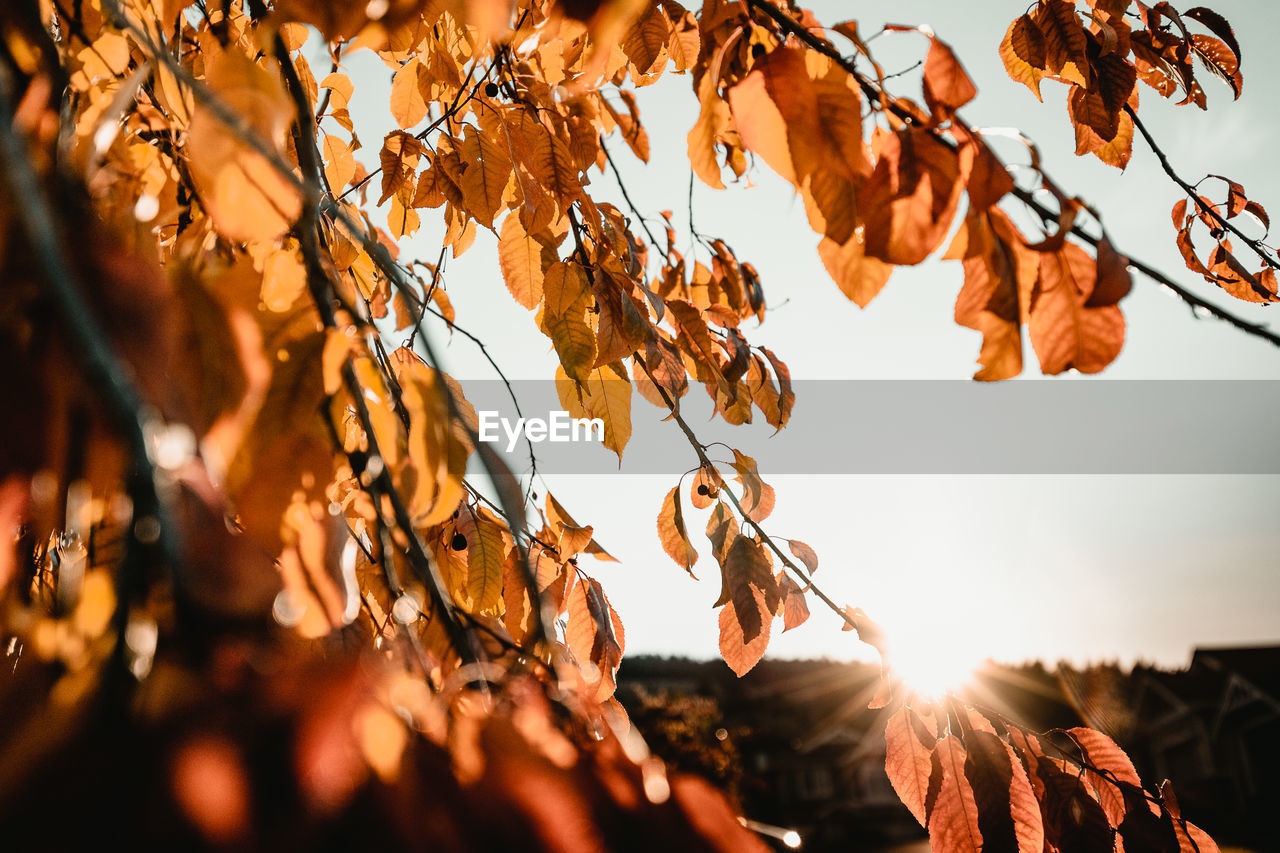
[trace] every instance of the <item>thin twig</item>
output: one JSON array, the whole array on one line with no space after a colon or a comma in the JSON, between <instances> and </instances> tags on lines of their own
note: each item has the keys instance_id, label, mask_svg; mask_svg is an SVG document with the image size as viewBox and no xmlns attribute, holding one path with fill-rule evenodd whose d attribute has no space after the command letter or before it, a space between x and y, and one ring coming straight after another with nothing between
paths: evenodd
<instances>
[{"instance_id":1,"label":"thin twig","mask_svg":"<svg viewBox=\"0 0 1280 853\"><path fill-rule=\"evenodd\" d=\"M1268 265L1276 269L1280 269L1280 263L1267 252L1262 242L1249 237L1239 230L1234 224L1224 217L1212 206L1204 203L1195 188L1177 174L1164 152L1155 141L1145 125L1138 116L1136 111L1126 104L1124 108L1133 121L1135 126L1156 156L1164 172L1190 197L1201 211L1217 222L1219 226L1235 235Z\"/></svg>"},{"instance_id":2,"label":"thin twig","mask_svg":"<svg viewBox=\"0 0 1280 853\"><path fill-rule=\"evenodd\" d=\"M1195 310L1207 312L1213 316L1251 335L1262 339L1280 347L1280 335L1264 324L1252 323L1222 308L1180 285L1158 270L1136 259L1128 258L1128 264L1151 280L1166 287ZM1039 201L1030 191L1017 187L1012 194L1047 222L1055 219L1056 215ZM1079 224L1075 224L1070 233L1091 244L1096 246L1100 239L1083 230Z\"/></svg>"},{"instance_id":3,"label":"thin twig","mask_svg":"<svg viewBox=\"0 0 1280 853\"><path fill-rule=\"evenodd\" d=\"M599 141L600 147L605 156L607 162L613 172L615 179L628 206L646 234L654 248L658 250L669 264L670 258L666 249L656 240L645 219L641 214L632 200L616 164L610 154L602 136Z\"/></svg>"},{"instance_id":4,"label":"thin twig","mask_svg":"<svg viewBox=\"0 0 1280 853\"><path fill-rule=\"evenodd\" d=\"M744 521L752 527L762 543L768 546L797 580L807 584L809 589L833 612L839 616L847 625L856 630L859 626L843 607L839 605L813 582L812 576L795 564L766 532L742 507L733 491L726 484L722 489ZM706 455L705 446L697 438L662 385L658 382L641 359L635 360L658 391L671 415L686 437L702 465L715 470L715 463Z\"/></svg>"}]
</instances>

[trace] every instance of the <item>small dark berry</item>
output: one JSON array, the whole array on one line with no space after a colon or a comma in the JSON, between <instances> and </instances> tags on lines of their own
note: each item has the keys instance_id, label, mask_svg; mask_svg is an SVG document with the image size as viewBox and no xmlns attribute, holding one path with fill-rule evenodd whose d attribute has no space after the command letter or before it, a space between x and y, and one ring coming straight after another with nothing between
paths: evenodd
<instances>
[{"instance_id":1,"label":"small dark berry","mask_svg":"<svg viewBox=\"0 0 1280 853\"><path fill-rule=\"evenodd\" d=\"M464 550L467 546L467 539L462 533L457 533L452 537L451 546L453 550L458 551Z\"/></svg>"},{"instance_id":2,"label":"small dark berry","mask_svg":"<svg viewBox=\"0 0 1280 853\"><path fill-rule=\"evenodd\" d=\"M708 487L704 484L700 484L697 488L697 493L702 496L706 496L710 494Z\"/></svg>"},{"instance_id":3,"label":"small dark berry","mask_svg":"<svg viewBox=\"0 0 1280 853\"><path fill-rule=\"evenodd\" d=\"M488 82L485 87L485 95L490 98L496 97L499 93L499 87L493 82Z\"/></svg>"}]
</instances>

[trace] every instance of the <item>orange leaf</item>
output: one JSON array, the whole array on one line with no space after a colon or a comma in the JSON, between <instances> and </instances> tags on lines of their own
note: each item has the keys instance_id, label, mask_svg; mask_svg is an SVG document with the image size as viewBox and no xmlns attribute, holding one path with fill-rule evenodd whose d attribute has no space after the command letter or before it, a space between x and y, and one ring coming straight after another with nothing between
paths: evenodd
<instances>
[{"instance_id":1,"label":"orange leaf","mask_svg":"<svg viewBox=\"0 0 1280 853\"><path fill-rule=\"evenodd\" d=\"M660 540L666 553L693 577L692 566L697 563L698 555L691 543L685 528L678 486L671 489L665 498L657 522L657 526Z\"/></svg>"},{"instance_id":2,"label":"orange leaf","mask_svg":"<svg viewBox=\"0 0 1280 853\"><path fill-rule=\"evenodd\" d=\"M913 708L905 706L889 717L886 726L886 750L885 769L893 788L904 804L922 826L928 826L928 803L933 764L933 752L937 738Z\"/></svg>"},{"instance_id":3,"label":"orange leaf","mask_svg":"<svg viewBox=\"0 0 1280 853\"><path fill-rule=\"evenodd\" d=\"M288 229L301 210L301 199L295 187L205 106L196 107L185 142L191 174L204 206L221 234L232 241L262 241L276 239ZM206 83L227 108L278 152L282 150L293 112L292 103L277 75L245 57L234 47L206 59Z\"/></svg>"},{"instance_id":4,"label":"orange leaf","mask_svg":"<svg viewBox=\"0 0 1280 853\"><path fill-rule=\"evenodd\" d=\"M1045 74L1046 57L1044 35L1030 15L1025 14L1011 23L999 48L999 53L1010 78L1027 86L1039 100L1043 100L1039 86Z\"/></svg>"},{"instance_id":5,"label":"orange leaf","mask_svg":"<svg viewBox=\"0 0 1280 853\"><path fill-rule=\"evenodd\" d=\"M932 849L952 853L980 853L983 849L983 838L979 823L979 813L973 790L964 772L967 754L959 739L953 735L939 740L936 747L943 771L937 797L927 823Z\"/></svg>"},{"instance_id":6,"label":"orange leaf","mask_svg":"<svg viewBox=\"0 0 1280 853\"><path fill-rule=\"evenodd\" d=\"M1092 309L1086 305L1096 283L1096 263L1078 246L1068 242L1057 252L1040 253L1040 280L1031 303L1030 336L1043 372L1055 375L1073 367L1083 373L1097 373L1111 363L1119 353L1124 341L1125 323L1119 308L1113 305Z\"/></svg>"},{"instance_id":7,"label":"orange leaf","mask_svg":"<svg viewBox=\"0 0 1280 853\"><path fill-rule=\"evenodd\" d=\"M932 37L930 49L926 57L923 70L923 91L926 102L936 115L941 107L944 113L954 112L977 96L977 89L947 43Z\"/></svg>"},{"instance_id":8,"label":"orange leaf","mask_svg":"<svg viewBox=\"0 0 1280 853\"><path fill-rule=\"evenodd\" d=\"M755 621L761 626L752 639L747 640L734 606L722 606L718 619L719 629L719 647L726 664L740 677L750 671L765 653L769 641L772 615L764 603L764 594L755 588L750 591L756 607Z\"/></svg>"}]
</instances>

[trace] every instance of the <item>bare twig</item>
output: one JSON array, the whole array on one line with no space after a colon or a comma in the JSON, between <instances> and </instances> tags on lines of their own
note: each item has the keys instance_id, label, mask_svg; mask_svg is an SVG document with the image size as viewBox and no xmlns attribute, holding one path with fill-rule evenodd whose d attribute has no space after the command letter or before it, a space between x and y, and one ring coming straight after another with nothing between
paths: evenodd
<instances>
[{"instance_id":1,"label":"bare twig","mask_svg":"<svg viewBox=\"0 0 1280 853\"><path fill-rule=\"evenodd\" d=\"M625 201L644 231L650 242L662 255L670 264L670 258L666 249L656 240L645 219L632 200L616 164L610 154L602 136L599 142L601 148L612 171Z\"/></svg>"}]
</instances>

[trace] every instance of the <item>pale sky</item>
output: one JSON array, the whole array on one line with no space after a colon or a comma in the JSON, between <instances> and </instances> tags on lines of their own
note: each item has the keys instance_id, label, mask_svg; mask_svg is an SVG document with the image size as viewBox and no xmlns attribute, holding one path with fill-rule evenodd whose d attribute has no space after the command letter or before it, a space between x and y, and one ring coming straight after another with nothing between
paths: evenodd
<instances>
[{"instance_id":1,"label":"pale sky","mask_svg":"<svg viewBox=\"0 0 1280 853\"><path fill-rule=\"evenodd\" d=\"M958 646L995 659L1146 660L1181 666L1195 645L1280 642L1280 534L1271 517L1280 492L1277 476L879 477L770 475L767 452L758 456L762 474L777 490L777 506L765 529L809 542L821 555L818 583L836 600L859 606L905 642ZM748 174L753 187L694 188L694 217L700 231L721 236L759 270L770 310L762 327L745 329L748 340L778 352L797 379L967 379L974 370L981 337L951 320L961 276L958 264L933 261L897 272L865 311L845 299L822 268L798 198L762 164ZM1242 315L1280 325L1270 311L1239 303L1184 269L1168 212L1180 195L1139 139L1126 174L1074 154L1063 85L1043 83L1044 105L1006 76L996 50L1009 21L1024 11L1026 2L898 0L890 22L877 16L875 4L812 3L816 15L831 24L861 12L860 32L875 33L882 23L929 24L953 47L979 88L979 97L962 112L972 126L1017 126L1039 143L1048 173L1101 211L1115 245ZM662 552L653 523L674 477L619 476L611 453L587 446L600 460L600 476L546 478L556 496L622 563L583 565L603 583L626 628L627 652L716 656L715 600L720 584L700 531L706 518L690 520L695 545L704 554L695 583ZM1212 5L1235 24L1244 57L1245 93L1234 103L1229 89L1201 71L1210 110L1174 106L1140 83L1143 118L1185 178L1225 173L1280 216L1280 184L1274 165L1280 59L1271 42L1280 29L1277 4L1233 0ZM1197 320L1183 302L1137 274L1133 293L1121 304L1129 326L1124 351L1103 376L1083 379L1280 379L1280 350L1213 320ZM447 266L446 285L460 324L481 337L510 379L550 379L556 363L548 341L502 286L491 235L481 234L469 252ZM688 77L673 75L637 94L653 148L649 165L640 164L618 140L610 146L638 208L647 215L669 208L686 240L688 171L684 139L697 113ZM367 51L346 66L366 96L351 105L367 163L376 163L381 136L393 127L385 105L390 73ZM866 658L869 653L814 601L814 618L804 627L773 639L772 657ZM871 44L888 73L921 59L928 43L921 35L887 33ZM462 380L494 378L492 370L465 338L442 345L446 369ZM405 255L434 261L442 232L428 209L418 236L401 242ZM611 175L592 174L594 196L623 206ZM892 91L919 98L918 70L891 81ZM676 426L670 425L672 452L696 463ZM632 418L657 420L662 413L636 396ZM1239 441L1239 428L1224 411L1223 441ZM1025 162L1006 141L998 148L1008 160ZM1028 377L1038 377L1028 348Z\"/></svg>"}]
</instances>

